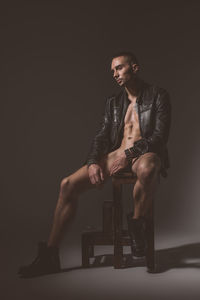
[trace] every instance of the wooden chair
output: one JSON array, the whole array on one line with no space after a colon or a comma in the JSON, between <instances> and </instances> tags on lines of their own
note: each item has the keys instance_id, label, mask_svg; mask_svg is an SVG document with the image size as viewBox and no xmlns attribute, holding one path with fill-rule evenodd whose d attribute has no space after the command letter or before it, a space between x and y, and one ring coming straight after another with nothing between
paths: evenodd
<instances>
[{"instance_id":1,"label":"wooden chair","mask_svg":"<svg viewBox=\"0 0 200 300\"><path fill-rule=\"evenodd\" d=\"M112 177L113 193L113 201L104 201L103 206L103 227L102 231L94 231L84 232L82 235L82 267L90 267L90 257L94 257L94 245L114 245L113 265L115 269L127 267L124 261L123 246L131 246L131 240L129 236L128 231L123 229L123 218L122 195L122 190L123 184L134 184L137 178L131 173L122 173ZM152 273L155 272L154 245L154 222L153 218L146 221L145 232L147 242L146 253L146 261L147 271Z\"/></svg>"}]
</instances>

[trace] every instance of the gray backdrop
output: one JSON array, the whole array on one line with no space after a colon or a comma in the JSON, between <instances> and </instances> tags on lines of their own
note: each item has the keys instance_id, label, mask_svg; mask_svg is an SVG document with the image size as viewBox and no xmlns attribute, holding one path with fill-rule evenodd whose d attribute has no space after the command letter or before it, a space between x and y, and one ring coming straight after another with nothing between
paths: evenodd
<instances>
[{"instance_id":1,"label":"gray backdrop","mask_svg":"<svg viewBox=\"0 0 200 300\"><path fill-rule=\"evenodd\" d=\"M156 200L156 225L157 235L163 237L178 236L186 239L192 235L198 235L200 228L199 215L199 168L200 162L199 119L200 99L199 82L199 54L200 50L199 33L199 1L125 1L118 3L114 1L106 2L42 1L5 1L1 8L1 12L2 92L1 126L2 132L1 161L2 179L1 223L2 249L6 253L12 252L16 266L32 256L32 252L38 240L47 239L57 198L61 179L80 167L85 159L93 136L99 123L106 97L118 91L110 72L110 56L120 50L129 50L135 53L141 65L141 77L146 81L167 89L171 96L173 115L169 145L171 164L168 178L161 181ZM84 194L80 200L78 212L74 223L64 240L62 250L74 246L80 249L80 231L90 225L98 228L101 224L101 208L103 199L111 199L111 189L109 183L102 192L91 191ZM127 187L127 197L124 205L127 210L132 209Z\"/></svg>"}]
</instances>

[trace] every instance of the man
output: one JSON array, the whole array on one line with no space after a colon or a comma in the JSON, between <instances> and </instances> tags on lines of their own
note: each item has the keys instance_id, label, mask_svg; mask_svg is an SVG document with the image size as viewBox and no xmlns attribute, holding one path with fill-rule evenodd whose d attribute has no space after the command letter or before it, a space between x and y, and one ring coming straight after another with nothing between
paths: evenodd
<instances>
[{"instance_id":1,"label":"man","mask_svg":"<svg viewBox=\"0 0 200 300\"><path fill-rule=\"evenodd\" d=\"M101 126L93 140L86 164L73 174L63 179L61 183L59 197L55 211L53 224L48 243L39 243L39 247L38 256L32 264L27 266L21 267L19 271L20 275L25 277L54 272L58 272L60 268L58 249L64 230L75 213L78 196L84 191L90 188L94 188L102 185L108 177L127 169L135 174L137 179L133 189L134 205L134 214L129 217L129 228L132 239L132 244L133 254L140 257L144 255L145 247L145 243L142 230L145 220L151 216L152 199L158 180L160 174L166 177L166 170L169 166L167 150L166 146L169 134L171 109L168 93L163 89L148 84L142 81L138 76L139 66L138 62L134 54L127 52L120 52L112 58L111 69L114 78L122 89L118 95L108 98Z\"/></svg>"}]
</instances>

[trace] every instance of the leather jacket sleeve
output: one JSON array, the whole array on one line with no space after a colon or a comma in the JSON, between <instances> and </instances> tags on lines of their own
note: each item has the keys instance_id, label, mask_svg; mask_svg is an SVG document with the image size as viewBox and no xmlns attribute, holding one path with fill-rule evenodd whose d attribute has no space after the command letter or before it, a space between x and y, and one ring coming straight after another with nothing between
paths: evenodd
<instances>
[{"instance_id":1,"label":"leather jacket sleeve","mask_svg":"<svg viewBox=\"0 0 200 300\"><path fill-rule=\"evenodd\" d=\"M110 133L110 128L111 124L110 111L109 107L110 105L110 99L108 99L106 103L104 114L103 114L101 122L100 127L96 133L95 137L93 139L90 149L87 159L86 163L89 167L89 165L98 163L101 158L106 154L107 154L109 149L110 143L110 137L109 139Z\"/></svg>"},{"instance_id":2,"label":"leather jacket sleeve","mask_svg":"<svg viewBox=\"0 0 200 300\"><path fill-rule=\"evenodd\" d=\"M155 124L153 133L151 136L147 138L149 149L149 151L154 151L156 152L162 149L166 146L168 140L171 121L171 109L170 98L168 92L164 90L161 90L161 91L156 102L155 120Z\"/></svg>"},{"instance_id":3,"label":"leather jacket sleeve","mask_svg":"<svg viewBox=\"0 0 200 300\"><path fill-rule=\"evenodd\" d=\"M168 92L163 89L161 89L155 103L155 122L153 127L153 131L151 135L147 137L144 137L140 140L134 143L133 148L136 148L136 150L139 154L140 155L149 152L161 153L166 145L168 140L169 133L171 120L171 106Z\"/></svg>"}]
</instances>

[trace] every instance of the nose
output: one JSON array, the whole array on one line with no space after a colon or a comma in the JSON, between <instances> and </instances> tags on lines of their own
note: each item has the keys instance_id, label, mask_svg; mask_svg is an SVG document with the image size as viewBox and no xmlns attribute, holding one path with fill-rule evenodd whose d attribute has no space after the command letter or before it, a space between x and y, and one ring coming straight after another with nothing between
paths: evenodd
<instances>
[{"instance_id":1,"label":"nose","mask_svg":"<svg viewBox=\"0 0 200 300\"><path fill-rule=\"evenodd\" d=\"M113 76L116 80L119 76L119 75L117 70L115 70L114 69Z\"/></svg>"}]
</instances>

